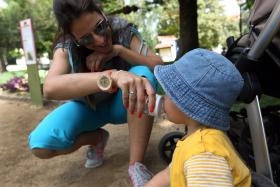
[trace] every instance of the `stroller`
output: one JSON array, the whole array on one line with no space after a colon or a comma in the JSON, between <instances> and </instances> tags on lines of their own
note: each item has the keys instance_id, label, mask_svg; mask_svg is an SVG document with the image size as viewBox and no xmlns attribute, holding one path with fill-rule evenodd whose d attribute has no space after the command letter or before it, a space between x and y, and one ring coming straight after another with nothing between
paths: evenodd
<instances>
[{"instance_id":1,"label":"stroller","mask_svg":"<svg viewBox=\"0 0 280 187\"><path fill-rule=\"evenodd\" d=\"M267 187L280 185L280 128L276 126L280 124L280 106L271 106L261 109L259 102L259 98L264 94L275 97L280 98L280 5L280 0L255 0L249 19L249 32L238 39L234 41L234 37L229 37L227 40L228 49L225 55L231 62L235 64L237 68L243 76L245 83L238 100L246 104L245 109L242 109L238 112L231 112L232 122L231 128L228 134L234 145L242 157L250 168L255 171L252 176L252 182L253 186ZM160 156L167 162L170 162L177 142L185 133L181 132L171 132L163 137L160 142L159 147Z\"/></svg>"}]
</instances>

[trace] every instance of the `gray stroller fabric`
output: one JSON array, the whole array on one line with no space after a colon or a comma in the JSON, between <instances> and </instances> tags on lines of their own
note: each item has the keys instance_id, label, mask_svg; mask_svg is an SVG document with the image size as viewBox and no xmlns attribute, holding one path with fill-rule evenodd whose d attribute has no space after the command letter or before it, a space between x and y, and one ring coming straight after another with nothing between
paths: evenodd
<instances>
[{"instance_id":1,"label":"gray stroller fabric","mask_svg":"<svg viewBox=\"0 0 280 187\"><path fill-rule=\"evenodd\" d=\"M254 172L252 174L252 186L255 187L277 187L277 185L273 184L271 181L271 180L264 176Z\"/></svg>"},{"instance_id":2,"label":"gray stroller fabric","mask_svg":"<svg viewBox=\"0 0 280 187\"><path fill-rule=\"evenodd\" d=\"M265 24L271 13L273 9L276 4L277 0L255 0L254 4L249 17L248 22L248 26L249 28L253 27L253 31L258 35L263 28L264 28ZM253 35L248 34L241 38L241 40L237 43L241 46L250 46L252 45L254 40L255 40ZM275 52L279 54L280 52L280 30L277 35L273 38L272 43L274 49L275 47Z\"/></svg>"}]
</instances>

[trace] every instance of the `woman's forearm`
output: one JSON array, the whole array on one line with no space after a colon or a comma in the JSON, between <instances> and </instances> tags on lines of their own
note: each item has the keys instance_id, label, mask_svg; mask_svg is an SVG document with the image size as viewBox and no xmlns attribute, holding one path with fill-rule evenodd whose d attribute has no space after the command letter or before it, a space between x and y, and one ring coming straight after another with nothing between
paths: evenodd
<instances>
[{"instance_id":1,"label":"woman's forearm","mask_svg":"<svg viewBox=\"0 0 280 187\"><path fill-rule=\"evenodd\" d=\"M101 73L99 72L95 72L97 73L81 73L69 74L59 75L48 77L47 78L44 84L44 96L49 99L64 100L77 98L88 95L94 93L99 92L100 90L97 85L96 81L98 77Z\"/></svg>"},{"instance_id":2,"label":"woman's forearm","mask_svg":"<svg viewBox=\"0 0 280 187\"><path fill-rule=\"evenodd\" d=\"M162 64L164 64L163 63L162 59L158 56L155 55L151 56L147 56L141 55L132 50L126 48L122 46L118 46L117 52L118 50L118 55L123 59L133 64L145 65L152 69L157 65Z\"/></svg>"}]
</instances>

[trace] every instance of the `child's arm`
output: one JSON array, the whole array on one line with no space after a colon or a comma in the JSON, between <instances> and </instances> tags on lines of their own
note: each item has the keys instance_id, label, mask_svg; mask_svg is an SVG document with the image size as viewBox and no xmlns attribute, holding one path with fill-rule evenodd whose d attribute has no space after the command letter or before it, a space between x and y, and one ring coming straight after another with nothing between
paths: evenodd
<instances>
[{"instance_id":1,"label":"child's arm","mask_svg":"<svg viewBox=\"0 0 280 187\"><path fill-rule=\"evenodd\" d=\"M145 186L146 187L169 187L170 182L169 177L169 167L166 168L155 175Z\"/></svg>"},{"instance_id":2,"label":"child's arm","mask_svg":"<svg viewBox=\"0 0 280 187\"><path fill-rule=\"evenodd\" d=\"M186 186L194 186L209 187L209 183L212 186L221 186L232 187L233 185L233 177L227 160L223 157L207 152L199 154L193 156L184 163L184 174L188 185Z\"/></svg>"}]
</instances>

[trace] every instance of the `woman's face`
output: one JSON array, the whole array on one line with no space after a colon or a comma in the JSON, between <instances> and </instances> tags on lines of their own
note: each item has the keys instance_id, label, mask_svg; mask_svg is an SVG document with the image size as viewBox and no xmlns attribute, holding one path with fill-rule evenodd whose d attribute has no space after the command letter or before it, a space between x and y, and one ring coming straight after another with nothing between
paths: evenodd
<instances>
[{"instance_id":1,"label":"woman's face","mask_svg":"<svg viewBox=\"0 0 280 187\"><path fill-rule=\"evenodd\" d=\"M83 45L87 48L95 51L103 53L107 53L111 51L112 49L112 35L110 27L108 26L106 21L104 17L96 12L91 12L93 13L87 13L83 14L78 18L74 20L71 26L71 32L73 36L74 36L77 43Z\"/></svg>"}]
</instances>

